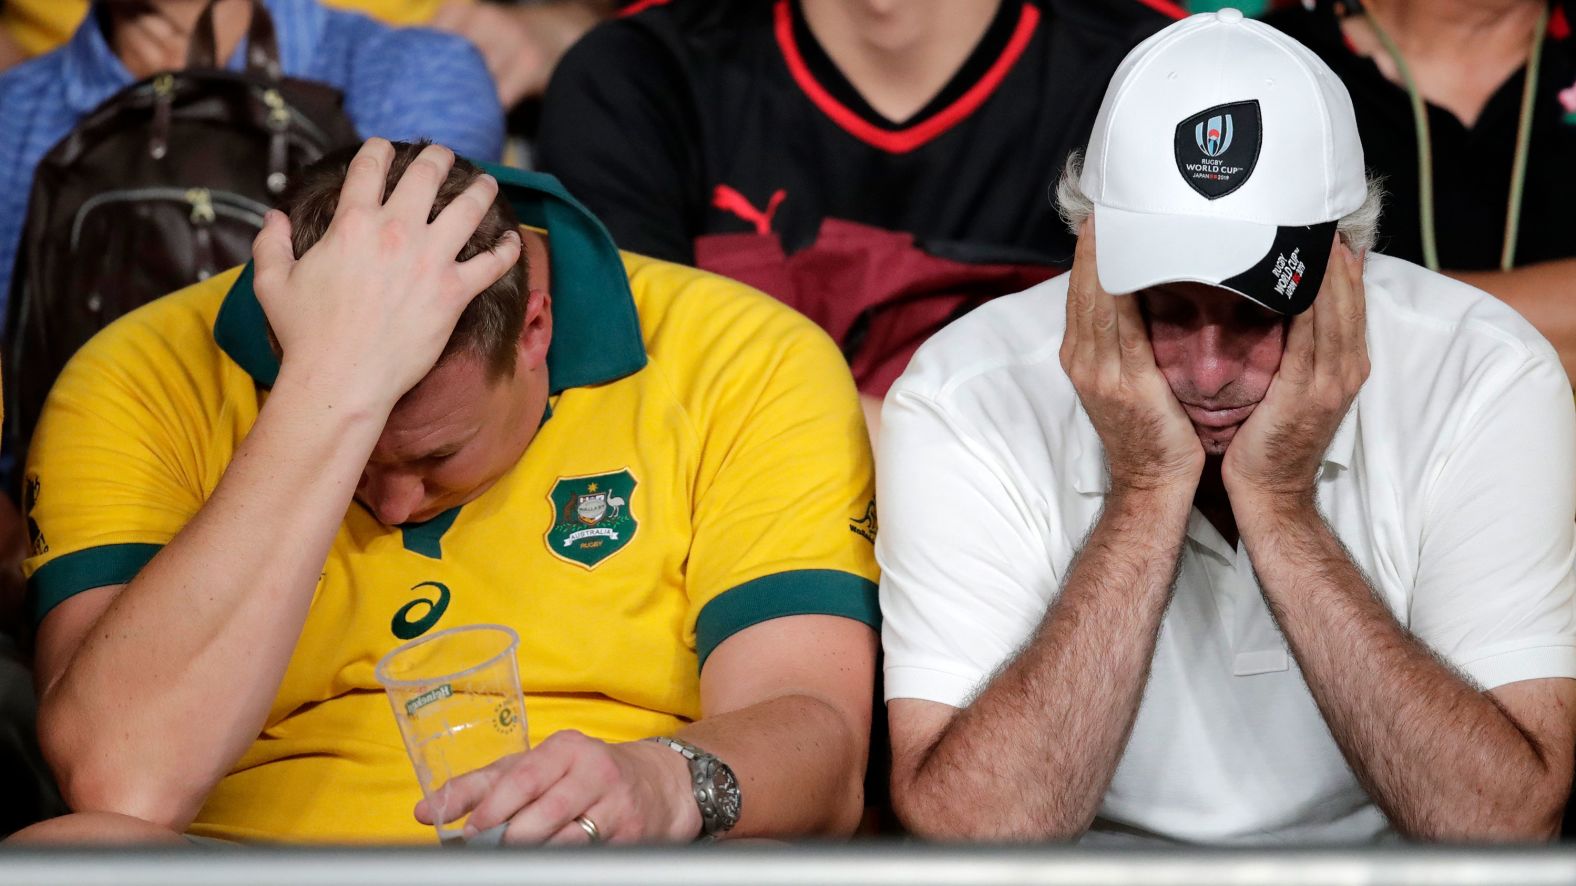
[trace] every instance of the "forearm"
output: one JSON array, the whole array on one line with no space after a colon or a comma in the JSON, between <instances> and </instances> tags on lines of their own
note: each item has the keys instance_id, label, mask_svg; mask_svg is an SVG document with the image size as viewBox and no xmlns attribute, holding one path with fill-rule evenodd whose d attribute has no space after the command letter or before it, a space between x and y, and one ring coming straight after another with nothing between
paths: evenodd
<instances>
[{"instance_id":1,"label":"forearm","mask_svg":"<svg viewBox=\"0 0 1576 886\"><path fill-rule=\"evenodd\" d=\"M716 755L733 769L740 783L742 802L740 822L728 833L729 838L758 837L777 839L818 836L847 836L853 832L863 813L863 785L869 745L869 723L852 723L832 704L809 694L788 694L725 714L701 719L678 733L679 737ZM696 808L686 779L681 803Z\"/></svg>"},{"instance_id":2,"label":"forearm","mask_svg":"<svg viewBox=\"0 0 1576 886\"><path fill-rule=\"evenodd\" d=\"M1508 271L1458 271L1446 272L1452 277L1489 292L1516 310L1539 330L1556 348L1568 377L1576 379L1576 297L1576 259L1562 259L1534 264Z\"/></svg>"},{"instance_id":3,"label":"forearm","mask_svg":"<svg viewBox=\"0 0 1576 886\"><path fill-rule=\"evenodd\" d=\"M1161 620L1170 598L1191 504L1191 490L1186 495L1146 493L1111 496L1055 600L1029 643L946 728L909 778L893 785L896 809L909 828L927 836L958 839L1074 839L1086 829L1097 811L1121 755L1143 693Z\"/></svg>"},{"instance_id":4,"label":"forearm","mask_svg":"<svg viewBox=\"0 0 1576 886\"><path fill-rule=\"evenodd\" d=\"M1544 839L1557 831L1564 790L1539 746L1487 696L1461 678L1399 624L1372 589L1309 500L1296 506L1255 508L1246 520L1239 510L1239 526L1269 606L1284 633L1335 740L1361 782L1400 833L1433 840Z\"/></svg>"},{"instance_id":5,"label":"forearm","mask_svg":"<svg viewBox=\"0 0 1576 886\"><path fill-rule=\"evenodd\" d=\"M291 656L326 557L383 420L289 374L287 368L209 501L184 529L119 594L90 631L60 676L43 691L39 726L50 757L74 806L125 813L183 828L208 792L258 734Z\"/></svg>"}]
</instances>

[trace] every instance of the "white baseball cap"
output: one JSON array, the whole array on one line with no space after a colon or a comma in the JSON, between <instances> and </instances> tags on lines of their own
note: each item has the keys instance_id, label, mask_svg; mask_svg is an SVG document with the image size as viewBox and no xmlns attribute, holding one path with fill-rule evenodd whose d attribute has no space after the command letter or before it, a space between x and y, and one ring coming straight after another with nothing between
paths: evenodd
<instances>
[{"instance_id":1,"label":"white baseball cap","mask_svg":"<svg viewBox=\"0 0 1576 886\"><path fill-rule=\"evenodd\" d=\"M1104 289L1118 295L1169 282L1193 281L1226 288L1274 311L1293 316L1310 306L1321 285L1337 220L1361 206L1367 193L1363 154L1350 97L1339 79L1317 56L1296 41L1232 8L1185 18L1147 39L1126 57L1113 76L1093 128L1080 184L1094 204L1098 275Z\"/></svg>"}]
</instances>

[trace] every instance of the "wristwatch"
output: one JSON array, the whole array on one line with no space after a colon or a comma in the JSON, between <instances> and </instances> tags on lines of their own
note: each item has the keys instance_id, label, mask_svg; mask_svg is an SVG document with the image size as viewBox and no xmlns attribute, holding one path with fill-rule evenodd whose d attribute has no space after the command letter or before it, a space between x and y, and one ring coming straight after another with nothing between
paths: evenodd
<instances>
[{"instance_id":1,"label":"wristwatch","mask_svg":"<svg viewBox=\"0 0 1576 886\"><path fill-rule=\"evenodd\" d=\"M702 832L697 842L709 842L718 838L735 826L741 814L742 798L739 783L731 768L717 757L695 746L671 737L654 737L647 740L664 745L682 755L688 763L691 787L702 818Z\"/></svg>"}]
</instances>

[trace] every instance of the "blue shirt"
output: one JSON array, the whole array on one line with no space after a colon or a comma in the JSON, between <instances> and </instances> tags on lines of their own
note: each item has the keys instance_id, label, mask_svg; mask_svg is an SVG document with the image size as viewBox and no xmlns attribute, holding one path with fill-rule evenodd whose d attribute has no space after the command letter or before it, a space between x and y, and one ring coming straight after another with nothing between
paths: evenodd
<instances>
[{"instance_id":1,"label":"blue shirt","mask_svg":"<svg viewBox=\"0 0 1576 886\"><path fill-rule=\"evenodd\" d=\"M327 9L314 0L263 0L274 20L283 70L290 76L324 82L343 91L346 113L362 137L381 136L394 140L432 139L470 158L492 161L500 157L504 139L504 121L495 86L478 51L464 38L429 30L395 28L358 14ZM0 327L5 321L11 279L35 168L44 155L93 109L135 80L108 44L95 15L88 15L67 44L0 74L0 209ZM228 66L239 70L244 59L244 40Z\"/></svg>"}]
</instances>

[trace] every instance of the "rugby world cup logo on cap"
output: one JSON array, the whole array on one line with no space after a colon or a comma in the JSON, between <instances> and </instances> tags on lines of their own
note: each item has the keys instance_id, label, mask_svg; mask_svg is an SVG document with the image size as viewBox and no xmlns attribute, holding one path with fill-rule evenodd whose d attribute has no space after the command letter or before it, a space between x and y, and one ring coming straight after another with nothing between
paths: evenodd
<instances>
[{"instance_id":1,"label":"rugby world cup logo on cap","mask_svg":"<svg viewBox=\"0 0 1576 886\"><path fill-rule=\"evenodd\" d=\"M1230 113L1220 116L1214 116L1205 121L1198 122L1195 127L1195 141L1200 151L1210 158L1218 157L1230 148L1233 137L1233 118Z\"/></svg>"},{"instance_id":2,"label":"rugby world cup logo on cap","mask_svg":"<svg viewBox=\"0 0 1576 886\"><path fill-rule=\"evenodd\" d=\"M1177 125L1173 147L1177 168L1190 188L1207 199L1214 200L1236 191L1252 176L1259 156L1262 139L1260 107L1257 99L1214 106L1189 116Z\"/></svg>"}]
</instances>

